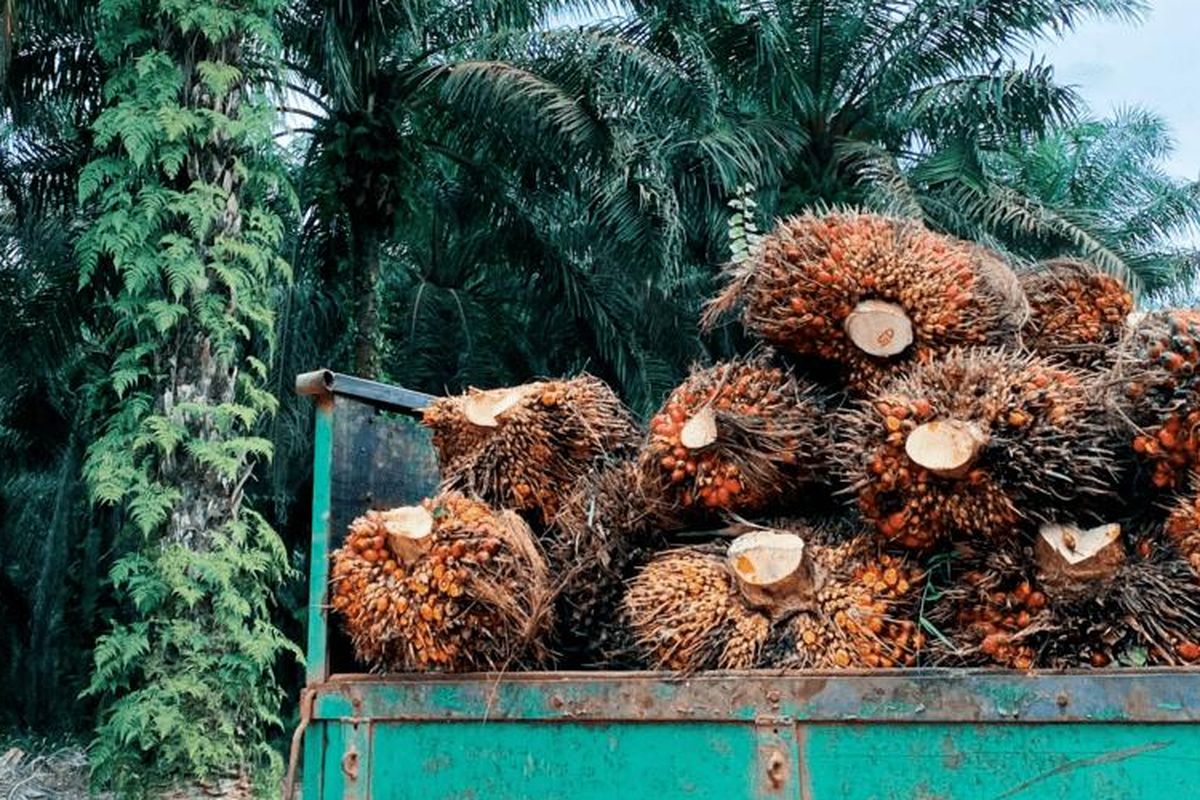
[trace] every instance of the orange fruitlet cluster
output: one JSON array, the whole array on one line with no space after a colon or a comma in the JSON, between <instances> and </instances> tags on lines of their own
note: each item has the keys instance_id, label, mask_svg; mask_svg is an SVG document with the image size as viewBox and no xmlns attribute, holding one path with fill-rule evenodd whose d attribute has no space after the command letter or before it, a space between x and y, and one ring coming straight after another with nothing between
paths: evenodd
<instances>
[{"instance_id":1,"label":"orange fruitlet cluster","mask_svg":"<svg viewBox=\"0 0 1200 800\"><path fill-rule=\"evenodd\" d=\"M1197 366L1200 362L1200 311L1173 310L1147 314L1128 343L1120 368L1123 374L1125 398L1131 409L1130 415L1136 428L1132 440L1133 450L1152 467L1151 479L1154 486L1161 489L1175 489L1185 486L1189 474L1200 462L1200 378L1197 374Z\"/></svg>"},{"instance_id":2,"label":"orange fruitlet cluster","mask_svg":"<svg viewBox=\"0 0 1200 800\"><path fill-rule=\"evenodd\" d=\"M827 546L810 544L810 555L827 577L817 591L813 610L800 612L789 621L784 649L776 658L777 666L805 668L889 668L915 665L918 654L925 645L925 637L913 620L913 607L921 585L921 576L899 557L875 552L866 539L860 537L844 544Z\"/></svg>"},{"instance_id":3,"label":"orange fruitlet cluster","mask_svg":"<svg viewBox=\"0 0 1200 800\"><path fill-rule=\"evenodd\" d=\"M937 362L917 367L844 414L837 454L848 482L857 493L859 508L886 542L912 549L925 549L946 540L969 535L1008 536L1018 520L1066 506L1075 508L1081 498L1108 496L1112 491L1112 457L1102 399L1079 374L1034 357L993 350L952 352ZM942 419L975 424L986 438L981 454L962 477L939 477L909 458L906 449L907 436L921 424Z\"/></svg>"},{"instance_id":4,"label":"orange fruitlet cluster","mask_svg":"<svg viewBox=\"0 0 1200 800\"><path fill-rule=\"evenodd\" d=\"M1114 347L1122 338L1126 320L1133 307L1133 296L1120 280L1103 273L1091 263L1075 259L1063 258L1044 262L1033 272L1021 276L1021 284L1029 301L1030 317L1023 331L1023 339L1039 354L1063 359L1082 367L1102 366L1109 361Z\"/></svg>"},{"instance_id":5,"label":"orange fruitlet cluster","mask_svg":"<svg viewBox=\"0 0 1200 800\"><path fill-rule=\"evenodd\" d=\"M650 421L650 435L639 461L648 495L659 497L667 505L702 511L727 510L741 512L761 510L814 479L816 469L829 437L822 424L823 411L811 389L802 387L788 373L759 361L727 363L693 373L686 382L672 392L664 406ZM710 445L691 450L681 442L681 433L688 420L708 406L716 415L716 440Z\"/></svg>"},{"instance_id":6,"label":"orange fruitlet cluster","mask_svg":"<svg viewBox=\"0 0 1200 800\"><path fill-rule=\"evenodd\" d=\"M1026 309L1016 277L998 258L972 245L931 232L918 223L857 212L820 215L808 214L784 220L762 243L760 254L730 267L728 287L709 305L706 322L741 304L746 329L790 354L816 357L842 366L849 387L861 391L908 361L924 363L953 346L989 343L1014 338ZM858 303L869 299L901 305L913 325L913 343L899 356L884 360L861 351L846 334L844 324Z\"/></svg>"},{"instance_id":7,"label":"orange fruitlet cluster","mask_svg":"<svg viewBox=\"0 0 1200 800\"><path fill-rule=\"evenodd\" d=\"M973 601L961 603L955 623L963 644L977 649L983 660L994 665L1023 670L1034 668L1038 652L1021 637L1037 623L1044 622L1047 612L1047 599L1044 593L1034 588L1028 580L1021 580L1008 591L996 588L989 592L984 586L992 582L993 577L979 571L967 573L962 579L965 585L974 589Z\"/></svg>"},{"instance_id":8,"label":"orange fruitlet cluster","mask_svg":"<svg viewBox=\"0 0 1200 800\"><path fill-rule=\"evenodd\" d=\"M766 616L747 608L722 559L716 555L695 550L676 550L664 553L647 564L630 583L623 602L623 610L640 660L650 668L690 671L705 669L743 669L755 667L771 626Z\"/></svg>"},{"instance_id":9,"label":"orange fruitlet cluster","mask_svg":"<svg viewBox=\"0 0 1200 800\"><path fill-rule=\"evenodd\" d=\"M540 382L513 387L520 399L497 414L495 427L474 425L464 412L464 405L473 394L438 399L424 411L423 422L434 431L433 441L446 485L475 494L498 506L538 512L544 522L552 519L560 502L578 477L599 459L633 449L639 433L632 417L606 383L586 374L569 379Z\"/></svg>"},{"instance_id":10,"label":"orange fruitlet cluster","mask_svg":"<svg viewBox=\"0 0 1200 800\"><path fill-rule=\"evenodd\" d=\"M353 521L343 546L332 554L331 600L334 611L341 617L360 662L377 670L402 671L498 669L525 658L537 661L539 641L549 621L546 567L536 550L530 531L515 515L497 514L484 504L450 492L424 504L435 519L429 550L409 564L390 550L388 535L389 511L370 511Z\"/></svg>"},{"instance_id":11,"label":"orange fruitlet cluster","mask_svg":"<svg viewBox=\"0 0 1200 800\"><path fill-rule=\"evenodd\" d=\"M1180 499L1173 509L1166 523L1165 529L1167 536L1178 553L1186 559L1195 575L1200 578L1200 493L1194 483L1193 491L1185 497Z\"/></svg>"}]
</instances>

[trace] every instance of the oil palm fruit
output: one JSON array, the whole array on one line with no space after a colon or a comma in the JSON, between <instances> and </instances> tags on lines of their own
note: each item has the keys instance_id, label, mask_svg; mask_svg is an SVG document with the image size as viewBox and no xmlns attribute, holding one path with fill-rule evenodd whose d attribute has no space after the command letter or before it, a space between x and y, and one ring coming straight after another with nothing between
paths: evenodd
<instances>
[{"instance_id":1,"label":"oil palm fruit","mask_svg":"<svg viewBox=\"0 0 1200 800\"><path fill-rule=\"evenodd\" d=\"M1200 659L1200 603L1187 562L1161 543L1161 533L1145 531L1129 537L1117 523L1088 528L1052 523L1041 526L1031 546L964 550L953 585L942 593L930 612L930 624L942 634L932 648L934 660L941 663L1031 668L1105 667L1111 665L1180 665Z\"/></svg>"},{"instance_id":2,"label":"oil palm fruit","mask_svg":"<svg viewBox=\"0 0 1200 800\"><path fill-rule=\"evenodd\" d=\"M1125 334L1127 319L1133 308L1133 296L1121 280L1100 271L1092 262L1071 258L1057 258L1040 263L1031 271L1020 275L1020 281L1029 303L1030 316L1022 331L1022 341L1038 354L1085 368L1111 368L1117 346Z\"/></svg>"},{"instance_id":3,"label":"oil palm fruit","mask_svg":"<svg viewBox=\"0 0 1200 800\"><path fill-rule=\"evenodd\" d=\"M1092 508L1101 517L1115 494L1119 467L1108 409L1094 374L1059 366L1036 356L995 349L954 350L941 360L917 366L842 413L836 458L865 518L872 522L885 542L920 550L949 539L976 536L1008 537L1021 520L1045 520L1064 508L1084 519Z\"/></svg>"},{"instance_id":4,"label":"oil palm fruit","mask_svg":"<svg viewBox=\"0 0 1200 800\"><path fill-rule=\"evenodd\" d=\"M757 666L759 654L770 632L770 620L766 615L750 609L740 595L732 575L719 551L699 547L667 551L654 558L633 578L624 597L622 611L638 661L649 668L691 672L704 669L745 669Z\"/></svg>"},{"instance_id":5,"label":"oil palm fruit","mask_svg":"<svg viewBox=\"0 0 1200 800\"><path fill-rule=\"evenodd\" d=\"M838 366L851 390L866 391L880 379L911 363L924 363L956 346L1013 342L1028 310L1016 277L999 256L977 246L931 232L917 222L851 211L839 211L826 214L807 214L783 220L763 241L757 254L727 268L727 286L708 306L703 323L709 327L723 314L741 306L744 328L789 355L818 359Z\"/></svg>"},{"instance_id":6,"label":"oil palm fruit","mask_svg":"<svg viewBox=\"0 0 1200 800\"><path fill-rule=\"evenodd\" d=\"M924 639L911 618L920 578L900 558L879 553L868 536L836 544L817 543L794 531L759 529L737 536L723 554L712 546L670 551L651 561L631 582L623 607L634 646L648 666L686 671L715 668L900 666L913 663Z\"/></svg>"},{"instance_id":7,"label":"oil palm fruit","mask_svg":"<svg viewBox=\"0 0 1200 800\"><path fill-rule=\"evenodd\" d=\"M497 506L531 512L538 522L549 522L576 480L598 461L632 452L640 436L632 417L609 387L595 377L585 374L570 379L536 382L515 387L483 391L473 389L460 396L440 398L423 411L423 422L433 430L433 439L446 488L470 492Z\"/></svg>"},{"instance_id":8,"label":"oil palm fruit","mask_svg":"<svg viewBox=\"0 0 1200 800\"><path fill-rule=\"evenodd\" d=\"M925 634L918 629L914 611L923 583L922 575L903 557L881 552L872 536L860 535L843 541L828 542L810 541L806 553L814 579L809 594L811 598L779 627L768 646L764 660L769 666L787 668L895 668L915 665L925 642Z\"/></svg>"},{"instance_id":9,"label":"oil palm fruit","mask_svg":"<svg viewBox=\"0 0 1200 800\"><path fill-rule=\"evenodd\" d=\"M830 441L823 402L814 389L761 357L724 363L694 371L651 419L649 438L639 458L645 494L686 518L711 516L721 511L744 513L762 511L822 480Z\"/></svg>"},{"instance_id":10,"label":"oil palm fruit","mask_svg":"<svg viewBox=\"0 0 1200 800\"><path fill-rule=\"evenodd\" d=\"M638 466L632 459L604 465L579 481L542 537L555 587L557 635L553 646L566 667L622 666L621 659L628 651L618 613L627 582L638 568L664 547L661 524L653 502L640 491Z\"/></svg>"},{"instance_id":11,"label":"oil palm fruit","mask_svg":"<svg viewBox=\"0 0 1200 800\"><path fill-rule=\"evenodd\" d=\"M1200 311L1173 309L1144 314L1122 345L1115 372L1119 389L1117 400L1126 405L1129 439L1140 462L1148 467L1150 483L1160 490L1187 490L1189 476L1200 463L1200 379L1197 375L1197 365L1200 361Z\"/></svg>"},{"instance_id":12,"label":"oil palm fruit","mask_svg":"<svg viewBox=\"0 0 1200 800\"><path fill-rule=\"evenodd\" d=\"M450 491L419 505L369 512L355 519L342 546L332 554L331 601L335 613L341 617L359 662L376 671L466 671L541 664L546 658L544 643L552 618L551 592L546 564L526 523L513 512L497 512L484 503Z\"/></svg>"}]
</instances>

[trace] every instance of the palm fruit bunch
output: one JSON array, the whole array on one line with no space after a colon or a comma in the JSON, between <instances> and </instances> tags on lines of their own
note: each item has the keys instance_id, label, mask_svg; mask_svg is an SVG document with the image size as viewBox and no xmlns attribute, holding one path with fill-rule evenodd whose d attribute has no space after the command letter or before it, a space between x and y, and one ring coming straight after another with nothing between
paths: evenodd
<instances>
[{"instance_id":1,"label":"palm fruit bunch","mask_svg":"<svg viewBox=\"0 0 1200 800\"><path fill-rule=\"evenodd\" d=\"M608 666L628 650L619 621L619 611L626 581L663 546L661 527L653 502L639 490L637 462L626 460L603 466L581 479L563 503L550 528L541 536L555 584L557 635L553 646L568 666Z\"/></svg>"},{"instance_id":2,"label":"palm fruit bunch","mask_svg":"<svg viewBox=\"0 0 1200 800\"><path fill-rule=\"evenodd\" d=\"M998 256L979 247L928 231L918 222L856 212L837 212L820 215L808 214L787 219L762 240L758 253L727 268L728 286L709 304L703 323L708 326L725 313L741 305L746 329L790 355L818 359L839 366L851 391L866 391L882 378L911 362L925 363L954 346L1012 342L1028 312L1017 278Z\"/></svg>"},{"instance_id":3,"label":"palm fruit bunch","mask_svg":"<svg viewBox=\"0 0 1200 800\"><path fill-rule=\"evenodd\" d=\"M915 610L923 585L923 575L902 557L879 552L871 537L861 535L838 543L809 542L807 550L815 578L811 590L811 600L785 621L770 643L764 660L771 666L789 668L888 668L914 666L925 643L925 635L916 627Z\"/></svg>"},{"instance_id":4,"label":"palm fruit bunch","mask_svg":"<svg viewBox=\"0 0 1200 800\"><path fill-rule=\"evenodd\" d=\"M1177 665L1200 660L1200 597L1195 593L1187 563L1169 550L1153 546L1159 534L1128 538L1117 523L1085 530L1071 525L1042 525L1033 546L992 548L988 553L967 549L962 553L961 574L930 609L929 621L944 637L934 643L935 660L944 663L1029 668L1106 667L1115 662L1133 665Z\"/></svg>"},{"instance_id":5,"label":"palm fruit bunch","mask_svg":"<svg viewBox=\"0 0 1200 800\"><path fill-rule=\"evenodd\" d=\"M360 662L378 671L469 671L541 663L545 658L543 643L551 622L552 604L546 565L528 526L513 512L496 512L484 503L451 491L417 505L367 513L353 521L343 544L332 556L331 606L341 618Z\"/></svg>"},{"instance_id":6,"label":"palm fruit bunch","mask_svg":"<svg viewBox=\"0 0 1200 800\"><path fill-rule=\"evenodd\" d=\"M1175 309L1148 313L1143 316L1122 346L1116 369L1120 386L1119 401L1126 405L1133 450L1148 467L1150 480L1154 487L1165 490L1186 488L1189 475L1200 462L1200 380L1196 367L1200 359L1200 311Z\"/></svg>"},{"instance_id":7,"label":"palm fruit bunch","mask_svg":"<svg viewBox=\"0 0 1200 800\"><path fill-rule=\"evenodd\" d=\"M1043 520L1060 508L1084 515L1113 498L1117 467L1106 404L1092 374L1056 365L1036 356L995 349L957 350L934 362L918 365L841 414L841 436L835 456L864 517L872 522L887 543L920 550L953 538L978 535L1006 538L1025 519Z\"/></svg>"},{"instance_id":8,"label":"palm fruit bunch","mask_svg":"<svg viewBox=\"0 0 1200 800\"><path fill-rule=\"evenodd\" d=\"M711 548L698 547L672 550L660 554L643 567L630 582L622 603L622 613L637 660L649 668L691 672L706 669L748 669L758 665L759 657L770 633L770 618L746 605L723 558Z\"/></svg>"},{"instance_id":9,"label":"palm fruit bunch","mask_svg":"<svg viewBox=\"0 0 1200 800\"><path fill-rule=\"evenodd\" d=\"M651 418L649 438L639 457L645 494L688 516L706 516L718 511L749 512L765 509L818 479L830 438L825 424L823 404L812 389L762 357L694 370L685 382L673 391L662 408Z\"/></svg>"},{"instance_id":10,"label":"palm fruit bunch","mask_svg":"<svg viewBox=\"0 0 1200 800\"><path fill-rule=\"evenodd\" d=\"M1194 476L1191 491L1177 500L1166 521L1164 533L1177 553L1188 562L1195 575L1200 579L1200 479Z\"/></svg>"},{"instance_id":11,"label":"palm fruit bunch","mask_svg":"<svg viewBox=\"0 0 1200 800\"><path fill-rule=\"evenodd\" d=\"M578 477L599 459L631 452L640 436L634 420L609 387L597 378L585 374L570 379L536 382L510 388L483 391L471 389L463 395L439 398L423 411L423 423L431 428L445 487L470 492L497 506L533 512L540 521L551 521L559 503Z\"/></svg>"},{"instance_id":12,"label":"palm fruit bunch","mask_svg":"<svg viewBox=\"0 0 1200 800\"><path fill-rule=\"evenodd\" d=\"M1040 355L1060 359L1078 367L1095 368L1110 368L1115 347L1123 338L1127 318L1133 308L1133 296L1120 280L1102 272L1092 262L1071 258L1057 258L1040 263L1035 270L1021 275L1020 281L1029 304L1030 316L1022 332L1024 343Z\"/></svg>"}]
</instances>

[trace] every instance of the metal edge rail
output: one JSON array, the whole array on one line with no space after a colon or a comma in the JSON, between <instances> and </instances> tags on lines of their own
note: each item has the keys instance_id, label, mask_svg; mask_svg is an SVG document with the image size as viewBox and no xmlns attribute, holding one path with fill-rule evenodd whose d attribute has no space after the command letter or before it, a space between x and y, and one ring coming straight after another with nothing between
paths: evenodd
<instances>
[{"instance_id":1,"label":"metal edge rail","mask_svg":"<svg viewBox=\"0 0 1200 800\"><path fill-rule=\"evenodd\" d=\"M320 369L310 372L298 374L295 381L295 392L300 395L340 395L360 400L382 409L413 416L437 399L431 395L337 372L327 369Z\"/></svg>"},{"instance_id":2,"label":"metal edge rail","mask_svg":"<svg viewBox=\"0 0 1200 800\"><path fill-rule=\"evenodd\" d=\"M682 676L663 673L630 672L372 676L338 675L315 687L314 719L492 722L537 721L582 722L753 722L765 719L807 722L961 722L970 723L1101 722L1200 723L1200 673L1171 670L1123 670L1119 672L1021 673L959 669L924 669L886 672L727 672Z\"/></svg>"}]
</instances>

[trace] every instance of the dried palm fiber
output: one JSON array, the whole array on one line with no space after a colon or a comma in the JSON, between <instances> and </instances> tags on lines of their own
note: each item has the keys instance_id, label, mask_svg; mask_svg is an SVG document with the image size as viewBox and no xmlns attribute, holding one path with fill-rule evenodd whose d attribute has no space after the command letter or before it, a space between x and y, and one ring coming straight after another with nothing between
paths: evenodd
<instances>
[{"instance_id":1,"label":"dried palm fiber","mask_svg":"<svg viewBox=\"0 0 1200 800\"><path fill-rule=\"evenodd\" d=\"M661 526L652 501L640 492L637 462L628 460L605 465L581 479L562 505L552 524L542 537L556 593L556 649L565 666L616 666L628 651L619 617L626 582L633 576L634 571L665 546Z\"/></svg>"},{"instance_id":2,"label":"dried palm fiber","mask_svg":"<svg viewBox=\"0 0 1200 800\"><path fill-rule=\"evenodd\" d=\"M979 247L928 231L915 221L844 211L820 215L810 214L789 218L763 239L760 254L728 267L728 285L709 305L703 321L708 327L721 315L741 305L746 329L792 356L813 357L840 365L849 388L864 392L881 379L912 362L924 363L954 346L1013 342L1028 310L1017 278L998 256Z\"/></svg>"},{"instance_id":3,"label":"dried palm fiber","mask_svg":"<svg viewBox=\"0 0 1200 800\"><path fill-rule=\"evenodd\" d=\"M640 436L632 417L606 383L585 373L570 379L536 382L510 388L482 391L473 389L460 396L440 398L424 410L423 421L432 430L445 487L473 493L498 506L536 512L542 521L549 521L577 478L596 460L631 452Z\"/></svg>"},{"instance_id":4,"label":"dried palm fiber","mask_svg":"<svg viewBox=\"0 0 1200 800\"><path fill-rule=\"evenodd\" d=\"M1187 563L1169 548L1160 546L1161 533L1140 528L1131 537L1116 523L1085 530L1072 525L1046 524L1040 528L1031 546L990 548L988 552L965 549L955 583L941 595L929 613L930 623L946 637L935 641L932 652L941 663L1007 666L1020 669L1037 667L1064 668L1084 666L1105 667L1115 662L1127 664L1179 665L1200 659L1200 594L1196 593Z\"/></svg>"},{"instance_id":5,"label":"dried palm fiber","mask_svg":"<svg viewBox=\"0 0 1200 800\"><path fill-rule=\"evenodd\" d=\"M1108 409L1095 374L1056 365L1037 356L996 349L955 350L931 364L918 365L841 413L836 458L864 517L874 523L884 541L919 550L948 539L982 535L1000 537L1009 535L1018 521L1028 518L1041 521L1066 508L1086 520L1089 511L1102 518L1115 491L1118 468Z\"/></svg>"},{"instance_id":6,"label":"dried palm fiber","mask_svg":"<svg viewBox=\"0 0 1200 800\"><path fill-rule=\"evenodd\" d=\"M1133 449L1139 460L1148 467L1150 481L1154 487L1165 490L1186 489L1189 475L1200 463L1200 380L1196 367L1200 360L1200 311L1175 309L1143 314L1121 346L1115 370L1116 399L1125 411Z\"/></svg>"},{"instance_id":7,"label":"dried palm fiber","mask_svg":"<svg viewBox=\"0 0 1200 800\"><path fill-rule=\"evenodd\" d=\"M684 518L710 516L719 510L746 513L764 510L822 479L830 442L822 399L811 388L783 370L770 365L766 355L724 363L705 369L696 369L651 419L649 438L639 458L644 492Z\"/></svg>"},{"instance_id":8,"label":"dried palm fiber","mask_svg":"<svg viewBox=\"0 0 1200 800\"><path fill-rule=\"evenodd\" d=\"M805 556L812 579L805 603L777 627L763 655L764 665L785 668L889 668L915 665L926 638L916 625L915 609L923 583L923 575L903 557L881 552L873 537L862 534L846 540L823 542L806 537Z\"/></svg>"},{"instance_id":9,"label":"dried palm fiber","mask_svg":"<svg viewBox=\"0 0 1200 800\"><path fill-rule=\"evenodd\" d=\"M1038 354L1062 360L1076 366L1090 368L1111 368L1118 344L1126 332L1126 320L1133 308L1133 297L1122 281L1104 273L1091 262L1072 258L1058 258L1039 263L1032 271L1020 275L1020 281L1029 303L1030 314L1022 333L1023 342Z\"/></svg>"},{"instance_id":10,"label":"dried palm fiber","mask_svg":"<svg viewBox=\"0 0 1200 800\"><path fill-rule=\"evenodd\" d=\"M512 511L497 512L485 504L455 492L445 492L416 506L369 512L353 521L343 546L333 553L331 589L333 609L341 616L358 660L372 669L384 671L471 671L540 663L545 660L544 641L551 625L552 601L546 565L528 526Z\"/></svg>"},{"instance_id":11,"label":"dried palm fiber","mask_svg":"<svg viewBox=\"0 0 1200 800\"><path fill-rule=\"evenodd\" d=\"M748 607L738 590L718 546L699 546L672 550L660 554L644 566L630 582L622 603L622 615L637 662L649 668L692 672L705 669L745 669L757 666L760 652L770 633L770 617Z\"/></svg>"}]
</instances>

